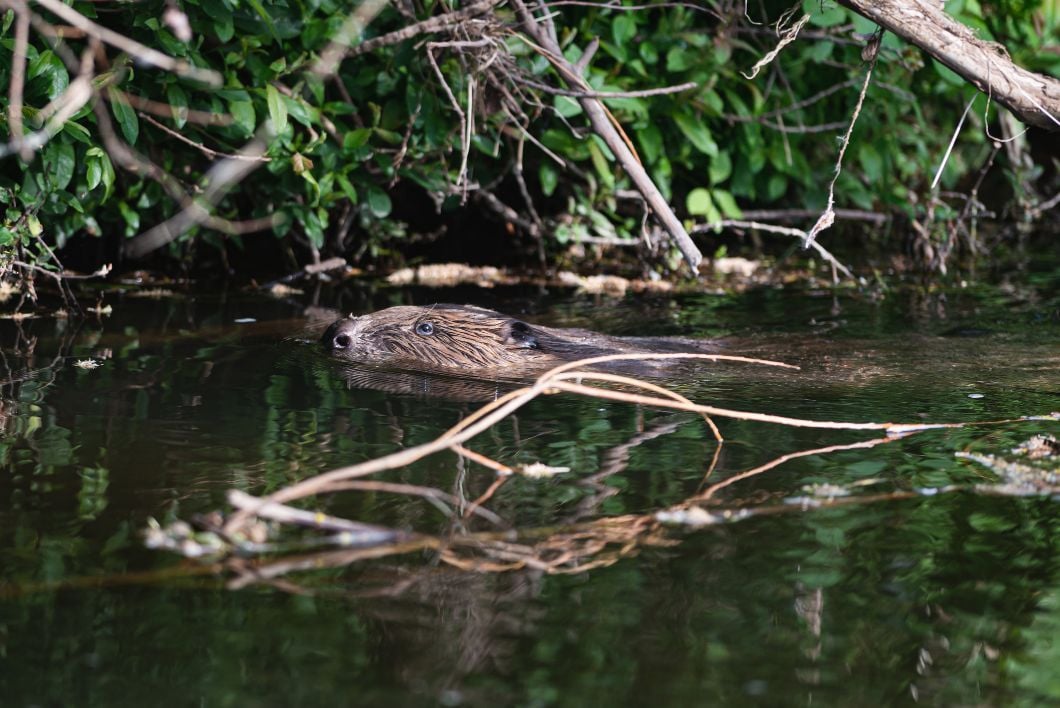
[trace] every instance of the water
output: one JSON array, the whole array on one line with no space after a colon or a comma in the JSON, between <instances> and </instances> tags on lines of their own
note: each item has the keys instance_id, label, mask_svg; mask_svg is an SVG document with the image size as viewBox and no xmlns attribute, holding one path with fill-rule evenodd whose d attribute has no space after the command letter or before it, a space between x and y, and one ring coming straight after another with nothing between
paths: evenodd
<instances>
[{"instance_id":1,"label":"water","mask_svg":"<svg viewBox=\"0 0 1060 708\"><path fill-rule=\"evenodd\" d=\"M509 465L539 461L572 469L549 480L514 479L499 489L486 506L524 536L492 536L494 556L460 545L466 534L499 530L487 520L455 521L421 498L375 490L338 494L312 506L334 515L451 540L448 557L430 549L331 566L282 574L241 561L222 567L144 548L141 534L150 517L168 523L223 509L231 487L261 495L322 471L428 442L480 404L347 387L336 368L310 344L304 302L225 294L145 298L110 292L111 315L83 320L0 321L4 360L0 492L0 690L4 705L382 705L712 705L1039 704L1060 699L1060 515L1054 498L995 496L969 490L996 479L985 467L953 457L956 451L1001 454L1038 432L1057 434L1060 423L1044 421L933 431L866 449L805 456L716 491L710 509L756 508L763 513L746 520L699 529L633 529L635 522L780 455L878 436L717 419L727 439L720 453L704 423L691 414L567 396L539 398L468 445ZM618 334L726 337L726 352L800 363L800 373L731 364L701 365L668 382L683 394L709 405L816 419L913 422L989 420L1060 411L1060 331L1056 282L1041 276L1034 290L979 289L924 295L893 292L880 301L850 293L760 291L741 296L658 297L634 304L518 291L345 291L326 298L346 310L434 300L472 302L552 325L585 326ZM443 452L377 478L475 499L493 483L493 473ZM823 510L786 504L813 484L847 485L862 501ZM966 489L932 496L903 493L948 485ZM522 558L523 568L492 573L499 565ZM593 521L621 518L607 535ZM74 364L90 357L103 365L92 370Z\"/></svg>"}]
</instances>

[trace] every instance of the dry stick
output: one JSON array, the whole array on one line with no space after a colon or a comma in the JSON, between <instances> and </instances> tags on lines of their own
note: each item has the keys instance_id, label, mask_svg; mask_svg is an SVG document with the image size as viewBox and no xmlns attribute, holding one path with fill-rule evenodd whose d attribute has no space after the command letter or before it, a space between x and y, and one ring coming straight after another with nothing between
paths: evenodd
<instances>
[{"instance_id":1,"label":"dry stick","mask_svg":"<svg viewBox=\"0 0 1060 708\"><path fill-rule=\"evenodd\" d=\"M176 107L167 103L152 100L133 94L121 92L122 98L139 111L144 111L163 118L172 118L175 111L179 111L182 118L187 122L206 125L227 126L233 124L233 119L231 115L223 113L214 113L181 107Z\"/></svg>"},{"instance_id":2,"label":"dry stick","mask_svg":"<svg viewBox=\"0 0 1060 708\"><path fill-rule=\"evenodd\" d=\"M572 373L568 372L556 375L561 379L591 380L606 381L644 389L686 404L695 405L693 401L667 388L627 376L593 372L584 373L580 372ZM703 414L702 418L713 434L718 443L724 442L723 436L709 415Z\"/></svg>"},{"instance_id":3,"label":"dry stick","mask_svg":"<svg viewBox=\"0 0 1060 708\"><path fill-rule=\"evenodd\" d=\"M889 436L856 443L830 446L787 454L779 457L763 465L729 477L709 487L701 493L689 498L680 504L679 507L687 508L699 502L711 499L716 492L739 481L752 477L774 468L791 460L809 456L847 450L870 448L901 439L897 436Z\"/></svg>"},{"instance_id":4,"label":"dry stick","mask_svg":"<svg viewBox=\"0 0 1060 708\"><path fill-rule=\"evenodd\" d=\"M920 48L1008 108L1024 123L1054 131L1060 127L1057 117L1060 113L1060 80L1044 74L1034 73L1015 65L1001 45L980 39L973 30L946 14L942 4L932 0L839 0L839 4L848 7Z\"/></svg>"},{"instance_id":5,"label":"dry stick","mask_svg":"<svg viewBox=\"0 0 1060 708\"><path fill-rule=\"evenodd\" d=\"M96 24L59 0L34 0L34 2L87 34L130 54L137 60L190 79L200 81L212 87L220 88L223 83L221 75L213 70L196 68L187 61L168 56L118 33Z\"/></svg>"},{"instance_id":6,"label":"dry stick","mask_svg":"<svg viewBox=\"0 0 1060 708\"><path fill-rule=\"evenodd\" d=\"M567 363L554 368L539 377L532 386L518 389L482 407L435 440L385 456L354 465L338 468L302 481L262 498L261 503L281 503L316 494L336 482L361 477L408 464L472 438L543 393L562 387L599 397L671 408L725 415L735 414L742 419L837 429L887 429L894 434L938 427L958 427L962 424L913 425L824 423L735 411L704 406L690 406L668 399L624 394L591 387L578 387L555 379L556 375L584 366L613 361L636 360L699 359L751 362L797 369L787 364L722 355L692 354L617 354L591 358ZM224 532L231 537L253 516L253 508L238 510L225 524Z\"/></svg>"},{"instance_id":7,"label":"dry stick","mask_svg":"<svg viewBox=\"0 0 1060 708\"><path fill-rule=\"evenodd\" d=\"M473 513L480 513L483 504L487 502L498 490L513 477L510 475L503 476L498 475L487 489L477 498L469 504L464 513L463 518L466 519Z\"/></svg>"},{"instance_id":8,"label":"dry stick","mask_svg":"<svg viewBox=\"0 0 1060 708\"><path fill-rule=\"evenodd\" d=\"M351 46L358 43L365 28L383 9L388 4L386 0L364 0L358 7L351 12L312 67L311 71L320 76L326 77L334 75L342 61L351 50Z\"/></svg>"},{"instance_id":9,"label":"dry stick","mask_svg":"<svg viewBox=\"0 0 1060 708\"><path fill-rule=\"evenodd\" d=\"M846 132L841 142L833 177L830 183L826 208L815 224L808 233L804 241L804 248L809 248L814 244L817 234L833 225L835 219L834 204L834 190L836 182L841 172L844 155L849 144L854 126L860 114L867 91L879 54L878 49L873 53L871 61L866 72L863 84Z\"/></svg>"},{"instance_id":10,"label":"dry stick","mask_svg":"<svg viewBox=\"0 0 1060 708\"><path fill-rule=\"evenodd\" d=\"M251 156L238 154L222 153L211 149L200 143L196 142L156 120L143 112L138 111L138 115L146 121L159 129L184 143L197 149L208 157L215 158L228 158L240 160L254 160L263 162L267 162L272 159L263 155L255 156Z\"/></svg>"},{"instance_id":11,"label":"dry stick","mask_svg":"<svg viewBox=\"0 0 1060 708\"><path fill-rule=\"evenodd\" d=\"M460 24L465 20L484 13L502 0L482 0L459 10L432 17L399 30L365 41L354 47L337 47L333 50L331 46L326 51L336 51L341 54L336 58L328 57L326 62L334 62L336 66L342 59L354 57L381 47L398 43L422 34L438 32ZM326 57L322 56L318 65L324 65Z\"/></svg>"},{"instance_id":12,"label":"dry stick","mask_svg":"<svg viewBox=\"0 0 1060 708\"><path fill-rule=\"evenodd\" d=\"M201 197L187 202L183 209L171 218L126 242L124 250L129 257L136 258L143 256L169 243L196 225L203 224L211 219L210 209L216 206L227 193L260 165L267 146L265 140L260 137L256 137L241 149L239 154L224 158L213 165L202 179L206 185Z\"/></svg>"},{"instance_id":13,"label":"dry stick","mask_svg":"<svg viewBox=\"0 0 1060 708\"><path fill-rule=\"evenodd\" d=\"M15 43L12 61L9 96L9 130L11 138L11 143L18 151L23 161L30 161L33 151L23 144L23 126L22 122L23 96L26 62L26 51L28 42L29 14L28 9L24 5L13 10L16 14Z\"/></svg>"},{"instance_id":14,"label":"dry stick","mask_svg":"<svg viewBox=\"0 0 1060 708\"><path fill-rule=\"evenodd\" d=\"M572 97L605 99L620 98L637 98L678 93L696 88L700 85L695 82L689 82L677 85L650 89L627 91L611 91L573 90L556 88L518 76L512 77L521 83L549 94Z\"/></svg>"},{"instance_id":15,"label":"dry stick","mask_svg":"<svg viewBox=\"0 0 1060 708\"><path fill-rule=\"evenodd\" d=\"M976 93L968 103L955 129L931 184L931 189L934 190L937 186L957 140L964 123L975 101L979 97Z\"/></svg>"},{"instance_id":16,"label":"dry stick","mask_svg":"<svg viewBox=\"0 0 1060 708\"><path fill-rule=\"evenodd\" d=\"M436 488L408 484L383 482L374 480L350 480L336 483L321 492L332 493L340 491L359 491L393 493L421 497L432 503L439 501L447 502L455 508L461 506L462 500L455 496ZM472 513L476 513L497 526L507 526L506 522L500 517L487 509L477 509L466 512L465 518ZM437 507L447 516L453 516L452 510L445 506Z\"/></svg>"},{"instance_id":17,"label":"dry stick","mask_svg":"<svg viewBox=\"0 0 1060 708\"><path fill-rule=\"evenodd\" d=\"M610 115L599 98L581 97L579 101L595 132L603 138L618 162L627 173L662 223L694 274L698 274L698 267L703 258L701 253L642 165L611 122ZM562 50L552 36L541 28L522 0L511 0L519 16L525 31L542 47L547 50L545 55L561 73L566 81L583 90L592 90L564 56Z\"/></svg>"},{"instance_id":18,"label":"dry stick","mask_svg":"<svg viewBox=\"0 0 1060 708\"><path fill-rule=\"evenodd\" d=\"M753 221L733 220L723 220L692 227L692 233L700 233L724 227L752 229L798 237L805 243L809 236L804 230L767 224ZM856 280L854 274L833 255L816 241L811 241L808 245L819 253L834 269L840 272L846 277L852 280Z\"/></svg>"},{"instance_id":19,"label":"dry stick","mask_svg":"<svg viewBox=\"0 0 1060 708\"><path fill-rule=\"evenodd\" d=\"M260 503L260 499L238 490L230 490L227 496L228 502L236 508L254 507L259 516L285 523L320 529L349 533L371 537L378 537L382 540L395 537L396 532L389 528L352 521L315 512L296 509L278 504Z\"/></svg>"},{"instance_id":20,"label":"dry stick","mask_svg":"<svg viewBox=\"0 0 1060 708\"><path fill-rule=\"evenodd\" d=\"M797 22L785 30L779 41L774 49L768 53L753 66L750 72L741 72L746 79L751 80L755 78L762 68L771 63L782 50L786 46L796 39L800 30L812 17L808 14L804 14ZM786 13L777 24L779 34L779 26L790 13Z\"/></svg>"}]
</instances>

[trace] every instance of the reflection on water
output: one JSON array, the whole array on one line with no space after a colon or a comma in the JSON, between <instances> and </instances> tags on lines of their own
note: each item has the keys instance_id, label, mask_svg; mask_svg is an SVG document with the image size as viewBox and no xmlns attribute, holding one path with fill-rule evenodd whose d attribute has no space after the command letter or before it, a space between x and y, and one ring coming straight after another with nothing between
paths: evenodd
<instances>
[{"instance_id":1,"label":"reflection on water","mask_svg":"<svg viewBox=\"0 0 1060 708\"><path fill-rule=\"evenodd\" d=\"M352 375L321 355L313 339L332 312L307 316L299 303L237 298L119 299L103 319L2 321L0 509L0 695L13 705L157 703L163 686L174 703L269 705L317 702L422 704L716 704L1043 703L1060 699L1055 638L1060 622L1056 499L993 497L967 491L805 511L797 507L695 532L671 531L647 544L627 545L615 534L603 550L614 562L572 575L552 575L554 554L503 573L460 569L429 549L375 560L314 557L276 559L274 565L232 560L224 572L144 549L139 534L149 518L185 521L223 507L230 487L263 494L318 472L429 442L503 388L489 382ZM1060 410L1060 326L1053 291L1035 300L989 291L867 303L854 298L760 291L739 297L690 296L621 307L579 299L550 304L525 298L475 302L550 325L591 327L617 334L722 338L725 353L784 360L804 367L798 373L717 363L683 366L667 382L694 400L725 407L833 420L964 421L1015 417ZM446 492L433 500L368 487L326 499L325 513L453 540L489 533L498 551L523 560L532 541L507 535L507 528L553 529L664 508L783 453L866 439L864 435L721 421L727 441L720 452L697 416L566 396L547 396L473 441L473 449L510 465L539 462L572 470L547 480L511 479L488 500L495 518L454 513L455 499L475 499L491 490L494 474L444 453L380 477L385 482ZM852 485L874 494L990 482L990 471L953 454L1006 452L1036 433L1058 433L1055 421L936 431L872 448L801 458L717 491L720 502L777 506L812 485ZM347 295L334 297L340 309L388 306ZM482 297L466 292L417 295L417 303Z\"/></svg>"}]
</instances>

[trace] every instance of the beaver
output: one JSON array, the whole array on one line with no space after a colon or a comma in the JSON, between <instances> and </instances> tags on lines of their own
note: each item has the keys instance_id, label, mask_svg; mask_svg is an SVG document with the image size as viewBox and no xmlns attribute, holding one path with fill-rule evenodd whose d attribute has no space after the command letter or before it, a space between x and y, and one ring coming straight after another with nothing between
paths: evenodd
<instances>
[{"instance_id":1,"label":"beaver","mask_svg":"<svg viewBox=\"0 0 1060 708\"><path fill-rule=\"evenodd\" d=\"M494 374L525 376L541 372L565 362L609 354L673 352L704 352L704 342L675 338L614 337L582 329L554 328L531 324L493 310L467 305L438 304L431 306L396 306L358 317L351 316L335 321L323 335L322 344L332 356L349 362L423 371L477 375Z\"/></svg>"}]
</instances>

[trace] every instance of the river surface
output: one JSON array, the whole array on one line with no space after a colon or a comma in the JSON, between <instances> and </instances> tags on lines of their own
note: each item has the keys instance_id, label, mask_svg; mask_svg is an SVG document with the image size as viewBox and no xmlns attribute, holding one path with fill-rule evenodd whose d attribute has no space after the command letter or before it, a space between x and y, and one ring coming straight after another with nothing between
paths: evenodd
<instances>
[{"instance_id":1,"label":"river surface","mask_svg":"<svg viewBox=\"0 0 1060 708\"><path fill-rule=\"evenodd\" d=\"M428 442L482 404L459 397L353 388L315 346L307 296L276 299L242 293L161 293L141 298L133 289L102 293L111 313L82 319L0 320L4 383L0 392L0 703L6 706L67 705L541 705L1039 705L1060 700L1060 501L1055 493L1012 497L976 490L998 480L989 468L954 454L1004 455L1035 434L1060 435L1060 422L1039 420L928 431L872 447L800 456L713 492L697 509L761 511L743 520L692 528L653 525L656 512L673 508L715 484L787 454L878 438L880 433L811 429L715 418L726 440L721 450L697 415L563 394L538 398L467 445L509 466L537 462L570 470L545 479L516 477L494 491L484 506L497 516L464 518L448 504L378 489L349 491L300 505L336 516L432 536L438 546L344 563L310 557L298 567L283 554L219 565L144 547L148 522L194 521L226 506L230 488L261 495L323 471ZM1055 273L1039 273L1024 288L894 289L882 295L798 290L608 300L563 291L346 289L319 299L344 311L443 301L487 305L545 325L586 327L614 334L722 338L724 352L799 363L799 372L720 362L686 365L667 383L685 397L719 407L820 420L924 423L1011 419L1060 411L1060 296ZM467 501L488 492L495 472L444 452L371 479L433 488ZM845 504L791 503L812 493L828 484ZM496 531L489 549L445 548Z\"/></svg>"}]
</instances>

